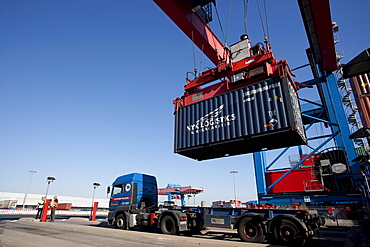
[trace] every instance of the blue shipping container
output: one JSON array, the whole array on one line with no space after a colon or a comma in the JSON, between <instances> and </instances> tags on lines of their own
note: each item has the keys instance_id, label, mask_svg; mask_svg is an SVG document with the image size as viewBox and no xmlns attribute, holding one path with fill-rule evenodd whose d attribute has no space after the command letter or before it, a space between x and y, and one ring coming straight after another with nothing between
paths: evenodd
<instances>
[{"instance_id":1,"label":"blue shipping container","mask_svg":"<svg viewBox=\"0 0 370 247\"><path fill-rule=\"evenodd\" d=\"M198 160L203 160L256 152L265 148L269 150L286 147L307 144L298 97L289 78L275 78L260 82L180 108L175 114L175 152L190 158Z\"/></svg>"}]
</instances>

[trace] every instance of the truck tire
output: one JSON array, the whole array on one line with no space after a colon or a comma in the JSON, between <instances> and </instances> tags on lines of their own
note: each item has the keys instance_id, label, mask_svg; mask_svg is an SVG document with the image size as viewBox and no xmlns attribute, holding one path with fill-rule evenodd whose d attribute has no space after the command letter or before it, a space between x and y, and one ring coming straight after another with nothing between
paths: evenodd
<instances>
[{"instance_id":1,"label":"truck tire","mask_svg":"<svg viewBox=\"0 0 370 247\"><path fill-rule=\"evenodd\" d=\"M263 228L262 222L260 220L252 218L253 217L245 217L241 219L237 230L238 230L239 237L244 241L248 242L261 243L265 240L265 234Z\"/></svg>"},{"instance_id":2,"label":"truck tire","mask_svg":"<svg viewBox=\"0 0 370 247\"><path fill-rule=\"evenodd\" d=\"M319 220L320 218L320 226L324 226L326 222L325 218L323 217L325 216L320 216Z\"/></svg>"},{"instance_id":3,"label":"truck tire","mask_svg":"<svg viewBox=\"0 0 370 247\"><path fill-rule=\"evenodd\" d=\"M176 235L178 232L177 227L175 221L172 216L168 215L165 215L161 220L160 227L163 234Z\"/></svg>"},{"instance_id":4,"label":"truck tire","mask_svg":"<svg viewBox=\"0 0 370 247\"><path fill-rule=\"evenodd\" d=\"M122 214L120 214L116 217L115 222L115 227L119 229L126 229L126 220L124 215Z\"/></svg>"},{"instance_id":5,"label":"truck tire","mask_svg":"<svg viewBox=\"0 0 370 247\"><path fill-rule=\"evenodd\" d=\"M298 219L291 217L281 217L277 219L275 219L273 224L271 228L273 236L278 243L283 245L287 245L297 247L303 246L307 238L306 231L306 230L300 223Z\"/></svg>"}]
</instances>

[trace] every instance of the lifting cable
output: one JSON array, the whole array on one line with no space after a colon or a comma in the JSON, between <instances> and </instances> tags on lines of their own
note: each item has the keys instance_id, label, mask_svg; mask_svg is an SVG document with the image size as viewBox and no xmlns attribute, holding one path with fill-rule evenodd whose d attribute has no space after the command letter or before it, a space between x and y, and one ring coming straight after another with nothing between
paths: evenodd
<instances>
[{"instance_id":1,"label":"lifting cable","mask_svg":"<svg viewBox=\"0 0 370 247\"><path fill-rule=\"evenodd\" d=\"M264 38L268 40L269 42L269 35L268 22L266 6L266 0L264 0L264 10L266 25L266 30L265 28L260 5L259 0L256 0L258 6L259 16L260 14L260 19L261 23L264 36Z\"/></svg>"},{"instance_id":2,"label":"lifting cable","mask_svg":"<svg viewBox=\"0 0 370 247\"><path fill-rule=\"evenodd\" d=\"M194 33L192 28L192 38L191 36L192 44L193 59L194 67L194 78L197 78L198 76L198 71L197 67L195 46L194 37ZM199 66L202 70L203 63L204 49L204 43L205 41L203 40L200 48L201 52L199 60ZM205 28L203 31L203 36L205 36L206 30ZM193 23L192 17L191 19L191 23ZM189 73L188 71L187 75Z\"/></svg>"},{"instance_id":3,"label":"lifting cable","mask_svg":"<svg viewBox=\"0 0 370 247\"><path fill-rule=\"evenodd\" d=\"M196 59L195 50L194 35L194 31L192 28L191 32L192 48L194 68L194 72L187 72L186 74L186 78L188 78L188 75L189 73L194 75L194 79L195 78L197 77L197 73L198 71L196 65ZM190 14L190 20L192 24L193 22L193 20L191 15Z\"/></svg>"},{"instance_id":4,"label":"lifting cable","mask_svg":"<svg viewBox=\"0 0 370 247\"><path fill-rule=\"evenodd\" d=\"M198 77L198 72L196 58L195 44L194 33L193 28L191 32L192 48L193 58L194 68L194 72L188 72L187 75L190 74L188 73L194 74L194 79ZM200 50L203 52L200 55L200 68L202 68L202 63L203 57L202 57L204 53L203 54L204 46L204 42L203 40ZM193 20L191 16L191 23L193 23ZM205 29L203 34L205 34L206 30ZM188 76L186 76L187 77L188 79Z\"/></svg>"},{"instance_id":5,"label":"lifting cable","mask_svg":"<svg viewBox=\"0 0 370 247\"><path fill-rule=\"evenodd\" d=\"M217 5L215 5L215 8L218 21L220 28L224 41L224 43L226 42L225 37L225 35L222 25L218 11Z\"/></svg>"},{"instance_id":6,"label":"lifting cable","mask_svg":"<svg viewBox=\"0 0 370 247\"><path fill-rule=\"evenodd\" d=\"M195 79L196 78L198 77L198 73L196 57L194 33L193 29L191 32L192 48L193 58L194 68L194 72L187 72L187 75L189 74L193 74ZM203 65L204 47L204 43L205 41L203 39L200 50L202 51L202 52L200 56L200 65L199 63L201 70ZM213 4L217 14L219 25L220 23L220 28L224 37L225 37L223 29L221 23L218 13L218 11L215 2ZM211 30L213 30L212 29L209 22L208 24L207 24ZM204 31L203 36L205 36L206 30L207 29L202 30ZM190 21L193 23L193 20L191 15ZM213 37L213 42L216 43L214 39ZM188 76L185 77L189 78L188 77Z\"/></svg>"},{"instance_id":7,"label":"lifting cable","mask_svg":"<svg viewBox=\"0 0 370 247\"><path fill-rule=\"evenodd\" d=\"M247 18L248 2L249 0L244 0L244 22L243 20L244 28L244 32L247 36L248 34L247 22Z\"/></svg>"},{"instance_id":8,"label":"lifting cable","mask_svg":"<svg viewBox=\"0 0 370 247\"><path fill-rule=\"evenodd\" d=\"M192 47L193 59L194 73L194 77L198 76L196 74L197 69L196 68L196 60L195 51L194 36L194 31L192 28L191 33ZM190 17L191 17L190 20L192 24L193 22L193 20L191 14Z\"/></svg>"},{"instance_id":9,"label":"lifting cable","mask_svg":"<svg viewBox=\"0 0 370 247\"><path fill-rule=\"evenodd\" d=\"M270 34L269 30L268 17L267 13L266 0L264 0L264 8L266 23L267 38L269 43L270 43Z\"/></svg>"},{"instance_id":10,"label":"lifting cable","mask_svg":"<svg viewBox=\"0 0 370 247\"><path fill-rule=\"evenodd\" d=\"M230 23L231 9L232 4L232 0L230 0L229 3L228 16L226 29L226 33L225 42L224 41L225 46L227 45L228 35L229 27Z\"/></svg>"},{"instance_id":11,"label":"lifting cable","mask_svg":"<svg viewBox=\"0 0 370 247\"><path fill-rule=\"evenodd\" d=\"M194 75L195 79L197 77L197 73L198 71L196 65L196 58L195 49L194 36L193 29L192 32L192 47L193 55Z\"/></svg>"}]
</instances>

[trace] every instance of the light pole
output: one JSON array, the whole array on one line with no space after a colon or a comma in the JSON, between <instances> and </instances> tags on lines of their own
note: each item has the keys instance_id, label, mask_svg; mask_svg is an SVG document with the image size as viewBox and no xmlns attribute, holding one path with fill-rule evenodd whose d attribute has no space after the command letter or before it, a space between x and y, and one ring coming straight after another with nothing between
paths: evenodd
<instances>
[{"instance_id":1,"label":"light pole","mask_svg":"<svg viewBox=\"0 0 370 247\"><path fill-rule=\"evenodd\" d=\"M47 199L48 192L50 183L56 180L54 177L47 177L47 183L48 183L46 191L45 200Z\"/></svg>"},{"instance_id":2,"label":"light pole","mask_svg":"<svg viewBox=\"0 0 370 247\"><path fill-rule=\"evenodd\" d=\"M29 190L32 178L32 175L35 173L37 173L37 171L27 171L31 173L30 179L28 185L24 198L23 203L22 209L26 208L25 207L25 203Z\"/></svg>"},{"instance_id":3,"label":"light pole","mask_svg":"<svg viewBox=\"0 0 370 247\"><path fill-rule=\"evenodd\" d=\"M237 172L239 171L231 171L229 172L233 174L234 188L234 195L235 203L235 207L237 207L237 201L236 186L236 179L235 174L239 173Z\"/></svg>"},{"instance_id":4,"label":"light pole","mask_svg":"<svg viewBox=\"0 0 370 247\"><path fill-rule=\"evenodd\" d=\"M100 185L100 183L93 183L93 188L94 188L93 192L92 201L91 212L90 219L92 219L92 217L94 206L94 199L96 187L97 189Z\"/></svg>"}]
</instances>

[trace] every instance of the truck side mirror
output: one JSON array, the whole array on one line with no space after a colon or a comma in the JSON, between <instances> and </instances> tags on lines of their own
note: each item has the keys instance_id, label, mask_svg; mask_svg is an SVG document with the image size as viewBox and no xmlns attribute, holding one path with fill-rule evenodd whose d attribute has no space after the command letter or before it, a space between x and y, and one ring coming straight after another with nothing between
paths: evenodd
<instances>
[{"instance_id":1,"label":"truck side mirror","mask_svg":"<svg viewBox=\"0 0 370 247\"><path fill-rule=\"evenodd\" d=\"M110 186L108 186L107 189L107 195L110 194Z\"/></svg>"}]
</instances>

